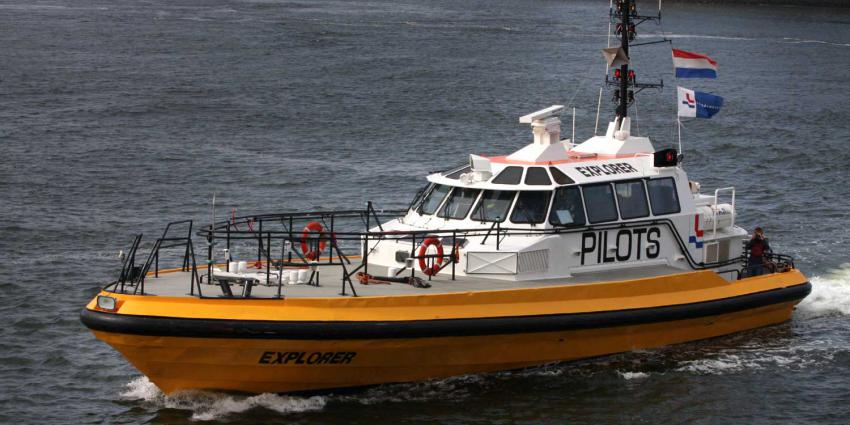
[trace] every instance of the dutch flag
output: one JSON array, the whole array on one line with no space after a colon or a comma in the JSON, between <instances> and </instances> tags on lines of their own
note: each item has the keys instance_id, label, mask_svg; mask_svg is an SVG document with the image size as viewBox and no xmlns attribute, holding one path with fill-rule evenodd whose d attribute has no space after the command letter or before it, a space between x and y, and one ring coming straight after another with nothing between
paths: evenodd
<instances>
[{"instance_id":1,"label":"dutch flag","mask_svg":"<svg viewBox=\"0 0 850 425\"><path fill-rule=\"evenodd\" d=\"M675 69L675 78L717 78L717 62L705 55L676 49L672 49L673 60Z\"/></svg>"}]
</instances>

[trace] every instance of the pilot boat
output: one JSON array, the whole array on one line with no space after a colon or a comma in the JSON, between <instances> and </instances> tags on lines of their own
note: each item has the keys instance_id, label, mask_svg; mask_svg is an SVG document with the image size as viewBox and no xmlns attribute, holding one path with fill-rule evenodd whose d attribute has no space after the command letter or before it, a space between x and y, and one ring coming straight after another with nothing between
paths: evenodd
<instances>
[{"instance_id":1,"label":"pilot boat","mask_svg":"<svg viewBox=\"0 0 850 425\"><path fill-rule=\"evenodd\" d=\"M471 156L461 165L426 176L427 183L405 210L381 210L368 203L364 209L229 216L198 229L191 220L170 223L144 256L140 234L122 257L121 274L84 307L80 319L98 338L113 347L165 393L195 389L286 393L356 387L522 368L711 338L789 321L796 305L812 288L789 256L769 252L765 256L773 265L765 275L748 275L747 231L736 225L735 188L719 188L707 193L688 178L676 149L655 150L649 138L632 134L628 108L634 83L627 62L619 67L617 115L604 132L580 143L561 138L560 104L520 117L519 121L532 127L532 142L507 156ZM632 0L617 0L611 14L625 29L639 19ZM621 47L627 55L630 31L622 31ZM202 253L194 252L197 239L206 246Z\"/></svg>"}]
</instances>

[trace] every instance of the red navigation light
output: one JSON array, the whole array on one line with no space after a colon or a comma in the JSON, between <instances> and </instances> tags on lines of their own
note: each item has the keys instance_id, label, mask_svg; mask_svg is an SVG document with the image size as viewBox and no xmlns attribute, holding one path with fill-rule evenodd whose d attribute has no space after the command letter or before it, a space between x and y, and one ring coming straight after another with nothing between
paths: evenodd
<instances>
[{"instance_id":1,"label":"red navigation light","mask_svg":"<svg viewBox=\"0 0 850 425\"><path fill-rule=\"evenodd\" d=\"M619 69L615 69L614 72L614 78L616 79L620 79L621 77L621 70Z\"/></svg>"},{"instance_id":2,"label":"red navigation light","mask_svg":"<svg viewBox=\"0 0 850 425\"><path fill-rule=\"evenodd\" d=\"M653 163L655 167L669 167L676 166L678 162L678 155L676 149L666 149L657 151L653 155L654 159Z\"/></svg>"},{"instance_id":3,"label":"red navigation light","mask_svg":"<svg viewBox=\"0 0 850 425\"><path fill-rule=\"evenodd\" d=\"M629 70L628 75L628 79L630 80L634 80L636 75L634 71L633 70Z\"/></svg>"}]
</instances>

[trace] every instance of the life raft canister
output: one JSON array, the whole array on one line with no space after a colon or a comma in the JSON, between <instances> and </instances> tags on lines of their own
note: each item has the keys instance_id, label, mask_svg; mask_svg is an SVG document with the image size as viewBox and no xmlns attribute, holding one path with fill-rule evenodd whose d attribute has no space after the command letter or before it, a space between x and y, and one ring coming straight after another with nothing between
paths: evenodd
<instances>
[{"instance_id":1,"label":"life raft canister","mask_svg":"<svg viewBox=\"0 0 850 425\"><path fill-rule=\"evenodd\" d=\"M316 221L312 221L307 224L303 230L300 241L301 249L302 253L304 253L304 257L309 260L314 260L318 258L321 253L326 247L326 241L322 238L325 233L322 224ZM318 233L319 240L317 249L310 250L309 241L312 233Z\"/></svg>"}]
</instances>

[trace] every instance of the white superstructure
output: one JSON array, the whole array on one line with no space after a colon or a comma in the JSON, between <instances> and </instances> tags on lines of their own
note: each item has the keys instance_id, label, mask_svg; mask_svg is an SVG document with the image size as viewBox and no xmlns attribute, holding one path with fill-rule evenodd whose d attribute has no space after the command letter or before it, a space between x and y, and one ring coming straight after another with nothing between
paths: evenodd
<instances>
[{"instance_id":1,"label":"white superstructure","mask_svg":"<svg viewBox=\"0 0 850 425\"><path fill-rule=\"evenodd\" d=\"M519 118L520 122L532 125L533 141L511 155L495 157L471 155L468 165L428 176L429 185L414 201L404 217L382 224L383 231L424 231L443 231L439 244L448 253L455 244L458 258L455 272L461 275L479 275L485 278L521 281L527 280L567 278L578 274L638 267L666 267L685 270L709 268L724 272L723 263L740 258L745 230L735 225L734 188L724 188L707 195L699 193L699 184L688 180L673 149L655 152L649 138L631 135L629 118L610 123L605 136L595 136L578 145L560 138L560 104ZM416 266L404 260L416 252L409 240L395 240L390 236L368 243L369 261L396 269ZM465 229L452 238L444 235L450 229ZM489 229L489 234L471 234L468 229ZM549 229L553 231L521 233L522 229ZM436 246L423 248L435 252Z\"/></svg>"}]
</instances>

